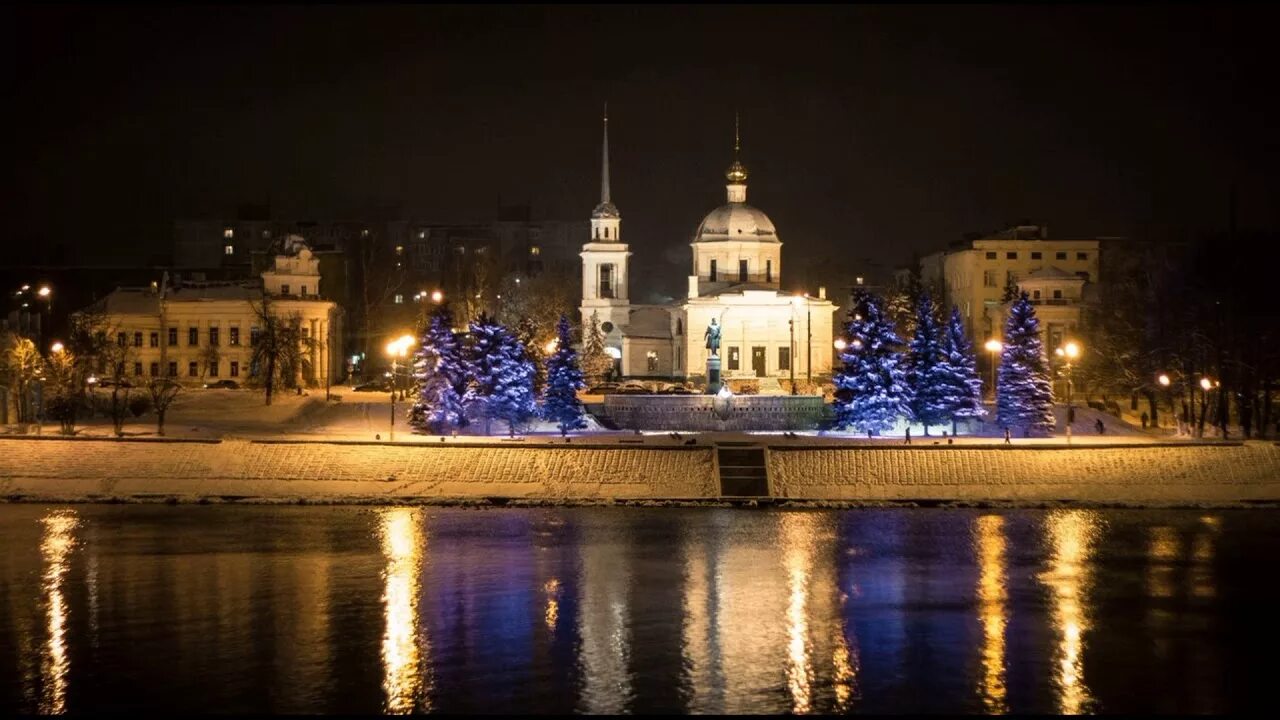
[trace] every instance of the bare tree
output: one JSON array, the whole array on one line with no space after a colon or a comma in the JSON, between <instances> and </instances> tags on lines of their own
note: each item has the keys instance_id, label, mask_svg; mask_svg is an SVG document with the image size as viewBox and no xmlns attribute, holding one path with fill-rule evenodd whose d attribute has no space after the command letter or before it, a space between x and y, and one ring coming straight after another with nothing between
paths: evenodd
<instances>
[{"instance_id":1,"label":"bare tree","mask_svg":"<svg viewBox=\"0 0 1280 720\"><path fill-rule=\"evenodd\" d=\"M317 341L313 338L303 336L301 317L297 312L282 318L273 312L270 297L264 292L260 301L252 304L259 325L256 339L251 339L253 363L263 384L266 406L271 404L273 395L278 387L300 388L304 358Z\"/></svg>"},{"instance_id":2,"label":"bare tree","mask_svg":"<svg viewBox=\"0 0 1280 720\"><path fill-rule=\"evenodd\" d=\"M128 417L132 394L126 371L133 354L128 344L110 343L103 349L101 357L105 363L104 378L111 380L111 393L107 409L108 413L112 420L114 432L117 437L122 436L125 421Z\"/></svg>"},{"instance_id":3,"label":"bare tree","mask_svg":"<svg viewBox=\"0 0 1280 720\"><path fill-rule=\"evenodd\" d=\"M200 377L202 384L207 377L212 367L218 363L220 359L220 352L217 345L208 344L199 350L198 357L200 364Z\"/></svg>"},{"instance_id":4,"label":"bare tree","mask_svg":"<svg viewBox=\"0 0 1280 720\"><path fill-rule=\"evenodd\" d=\"M359 269L359 314L361 346L366 358L373 355L372 339L380 333L374 326L374 321L404 283L405 275L403 252L391 246L387 239L373 232L361 237L357 245L357 265Z\"/></svg>"},{"instance_id":5,"label":"bare tree","mask_svg":"<svg viewBox=\"0 0 1280 720\"><path fill-rule=\"evenodd\" d=\"M32 382L39 376L43 361L37 348L31 340L7 331L0 340L0 372L8 381L14 392L17 418L19 422L32 422L33 414L29 395Z\"/></svg>"},{"instance_id":6,"label":"bare tree","mask_svg":"<svg viewBox=\"0 0 1280 720\"><path fill-rule=\"evenodd\" d=\"M168 378L152 378L147 387L150 396L151 404L156 413L157 421L157 434L163 437L166 412L169 407L181 390L181 385Z\"/></svg>"}]
</instances>

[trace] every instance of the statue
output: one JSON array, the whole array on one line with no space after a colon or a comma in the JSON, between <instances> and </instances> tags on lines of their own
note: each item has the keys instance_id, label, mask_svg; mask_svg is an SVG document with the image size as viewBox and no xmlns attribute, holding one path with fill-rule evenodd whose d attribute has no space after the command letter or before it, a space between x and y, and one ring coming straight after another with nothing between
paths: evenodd
<instances>
[{"instance_id":1,"label":"statue","mask_svg":"<svg viewBox=\"0 0 1280 720\"><path fill-rule=\"evenodd\" d=\"M710 350L711 356L718 356L718 351L720 344L721 329L717 324L716 318L712 318L711 323L707 328L705 333L706 343L705 347Z\"/></svg>"}]
</instances>

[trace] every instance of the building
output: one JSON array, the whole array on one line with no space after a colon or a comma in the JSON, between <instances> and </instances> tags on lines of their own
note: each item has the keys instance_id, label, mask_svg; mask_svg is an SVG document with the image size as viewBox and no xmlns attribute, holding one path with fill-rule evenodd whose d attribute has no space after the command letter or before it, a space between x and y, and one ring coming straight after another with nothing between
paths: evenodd
<instances>
[{"instance_id":1,"label":"building","mask_svg":"<svg viewBox=\"0 0 1280 720\"><path fill-rule=\"evenodd\" d=\"M310 386L327 386L343 378L342 329L342 308L321 294L320 262L299 236L287 236L277 244L274 264L255 281L186 282L171 279L168 273L148 287L121 287L79 314L82 318L91 315L121 345L131 349L125 372L143 381L164 376L191 385L217 380L252 381L260 374L252 356L261 328L262 307L274 317L298 320L305 345L298 380Z\"/></svg>"},{"instance_id":2,"label":"building","mask_svg":"<svg viewBox=\"0 0 1280 720\"><path fill-rule=\"evenodd\" d=\"M1100 241L1096 239L1064 240L1050 239L1045 225L1024 224L984 236L970 236L958 247L926 256L921 261L921 278L926 287L941 287L948 306L958 307L976 347L981 347L988 338L1001 338L1007 310L1006 289L1014 286L1027 293L1035 306L1045 347L1052 351L1079 327L1083 303L1091 297L1099 277L1100 261Z\"/></svg>"},{"instance_id":3,"label":"building","mask_svg":"<svg viewBox=\"0 0 1280 720\"><path fill-rule=\"evenodd\" d=\"M824 287L814 294L789 295L781 292L782 243L774 225L764 212L746 203L748 171L738 158L740 147L735 135L735 159L726 174L727 202L706 215L691 237L692 259L685 300L668 305L632 304L628 268L631 251L621 237L621 215L610 194L608 156L608 124L604 121L601 200L592 213L590 238L582 247L582 299L580 308L584 324L597 317L605 336L607 350L616 358L622 376L704 380L710 351L706 347L706 330L714 322L720 329L721 377L781 379L823 379L831 375L834 305L826 299ZM778 382L761 382L762 391L779 388Z\"/></svg>"}]
</instances>

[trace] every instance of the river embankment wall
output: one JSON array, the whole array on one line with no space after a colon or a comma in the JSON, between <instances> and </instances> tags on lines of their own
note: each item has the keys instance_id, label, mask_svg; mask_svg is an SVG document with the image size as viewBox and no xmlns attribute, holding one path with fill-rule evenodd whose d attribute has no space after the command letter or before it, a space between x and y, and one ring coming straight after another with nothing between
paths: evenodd
<instances>
[{"instance_id":1,"label":"river embankment wall","mask_svg":"<svg viewBox=\"0 0 1280 720\"><path fill-rule=\"evenodd\" d=\"M0 499L15 501L211 501L355 503L510 501L553 502L713 500L719 496L715 450L710 445L680 446L598 444L488 443L408 444L326 441L27 438L0 438ZM766 446L771 496L789 501L876 502L940 501L944 502L1036 504L1063 502L1168 505L1280 503L1280 447L1272 443L1238 443L1012 448L1005 446Z\"/></svg>"}]
</instances>

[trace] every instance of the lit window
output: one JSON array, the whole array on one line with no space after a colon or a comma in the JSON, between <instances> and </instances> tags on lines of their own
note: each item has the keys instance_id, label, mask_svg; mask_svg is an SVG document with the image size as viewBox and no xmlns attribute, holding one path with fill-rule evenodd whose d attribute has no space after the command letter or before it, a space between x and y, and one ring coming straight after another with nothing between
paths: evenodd
<instances>
[{"instance_id":1,"label":"lit window","mask_svg":"<svg viewBox=\"0 0 1280 720\"><path fill-rule=\"evenodd\" d=\"M229 256L234 255L234 246L230 244L224 246L224 254Z\"/></svg>"},{"instance_id":2,"label":"lit window","mask_svg":"<svg viewBox=\"0 0 1280 720\"><path fill-rule=\"evenodd\" d=\"M402 255L404 251L404 247L402 245L398 245L395 247L395 251L396 255Z\"/></svg>"},{"instance_id":3,"label":"lit window","mask_svg":"<svg viewBox=\"0 0 1280 720\"><path fill-rule=\"evenodd\" d=\"M369 235L369 230L367 229L363 229L361 233L362 237L368 237Z\"/></svg>"},{"instance_id":4,"label":"lit window","mask_svg":"<svg viewBox=\"0 0 1280 720\"><path fill-rule=\"evenodd\" d=\"M647 370L650 372L656 372L658 368L658 356L656 352L652 351L648 351L646 355L647 365Z\"/></svg>"},{"instance_id":5,"label":"lit window","mask_svg":"<svg viewBox=\"0 0 1280 720\"><path fill-rule=\"evenodd\" d=\"M530 246L530 255L535 256L539 256L541 251L539 246Z\"/></svg>"},{"instance_id":6,"label":"lit window","mask_svg":"<svg viewBox=\"0 0 1280 720\"><path fill-rule=\"evenodd\" d=\"M401 294L396 294L394 297L394 304L403 304L404 300L404 296Z\"/></svg>"},{"instance_id":7,"label":"lit window","mask_svg":"<svg viewBox=\"0 0 1280 720\"><path fill-rule=\"evenodd\" d=\"M421 239L425 239L426 235L425 231L420 230L418 233L418 238Z\"/></svg>"},{"instance_id":8,"label":"lit window","mask_svg":"<svg viewBox=\"0 0 1280 720\"><path fill-rule=\"evenodd\" d=\"M860 276L859 276L855 278L855 281L857 285L863 285L864 283L864 278Z\"/></svg>"},{"instance_id":9,"label":"lit window","mask_svg":"<svg viewBox=\"0 0 1280 720\"><path fill-rule=\"evenodd\" d=\"M234 238L234 230L231 228L224 228L223 234L224 238L229 239Z\"/></svg>"}]
</instances>

